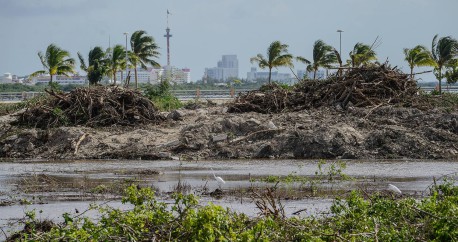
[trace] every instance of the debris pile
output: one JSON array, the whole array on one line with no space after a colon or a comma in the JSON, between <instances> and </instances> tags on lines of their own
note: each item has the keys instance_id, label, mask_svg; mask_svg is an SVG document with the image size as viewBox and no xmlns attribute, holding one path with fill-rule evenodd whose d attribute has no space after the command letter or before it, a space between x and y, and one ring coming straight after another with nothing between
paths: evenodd
<instances>
[{"instance_id":1,"label":"debris pile","mask_svg":"<svg viewBox=\"0 0 458 242\"><path fill-rule=\"evenodd\" d=\"M228 112L232 112L236 113L245 112L272 113L277 113L291 107L290 101L292 100L290 96L294 94L291 91L275 83L271 83L273 84L263 86L260 90L254 90L239 94L233 103L229 104Z\"/></svg>"},{"instance_id":2,"label":"debris pile","mask_svg":"<svg viewBox=\"0 0 458 242\"><path fill-rule=\"evenodd\" d=\"M396 68L392 68L386 64L357 68L349 69L344 75L340 76L334 75L325 80L304 80L295 85L294 90L288 90L277 85L270 85L268 88L252 91L239 95L233 103L229 105L229 112L248 112L252 111L262 113L277 113L286 110L298 110L314 108L318 108L324 106L339 106L345 109L350 105L358 107L367 107L388 104L396 104L411 105L416 102L419 88L417 86L416 81L409 78L409 75L403 73Z\"/></svg>"},{"instance_id":3,"label":"debris pile","mask_svg":"<svg viewBox=\"0 0 458 242\"><path fill-rule=\"evenodd\" d=\"M42 100L18 115L18 120L13 124L31 127L46 128L64 126L73 126L80 125L94 127L117 125L123 126L147 123L158 123L165 120L164 116L160 114L151 101L145 97L138 91L110 86L108 87L102 86L86 88L78 88L69 93L65 93L46 90L49 95L46 99Z\"/></svg>"}]
</instances>

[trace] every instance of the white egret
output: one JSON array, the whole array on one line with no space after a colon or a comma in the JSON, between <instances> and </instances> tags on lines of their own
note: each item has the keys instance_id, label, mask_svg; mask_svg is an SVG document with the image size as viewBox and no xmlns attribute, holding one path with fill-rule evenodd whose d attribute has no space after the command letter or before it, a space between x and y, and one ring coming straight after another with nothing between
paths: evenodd
<instances>
[{"instance_id":1,"label":"white egret","mask_svg":"<svg viewBox=\"0 0 458 242\"><path fill-rule=\"evenodd\" d=\"M397 194L402 195L402 193L400 189L394 185L390 184L388 184L388 190L389 190Z\"/></svg>"},{"instance_id":2,"label":"white egret","mask_svg":"<svg viewBox=\"0 0 458 242\"><path fill-rule=\"evenodd\" d=\"M225 181L220 177L215 175L215 174L212 168L211 168L214 178L217 182L220 187L221 187L222 184L225 184Z\"/></svg>"}]
</instances>

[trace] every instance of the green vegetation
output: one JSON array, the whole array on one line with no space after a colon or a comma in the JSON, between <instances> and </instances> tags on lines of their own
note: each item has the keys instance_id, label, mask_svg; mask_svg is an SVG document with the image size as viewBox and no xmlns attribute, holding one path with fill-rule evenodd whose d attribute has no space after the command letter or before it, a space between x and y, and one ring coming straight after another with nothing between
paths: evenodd
<instances>
[{"instance_id":1,"label":"green vegetation","mask_svg":"<svg viewBox=\"0 0 458 242\"><path fill-rule=\"evenodd\" d=\"M316 195L319 191L319 184L323 184L332 185L328 193L333 193L333 186L338 182L353 179L344 173L344 171L346 168L346 163L342 161L336 161L328 163L324 160L319 160L317 165L318 169L314 172L315 176L311 177L300 176L295 172L291 173L286 176L268 176L259 180L260 181L270 183L283 183L289 185L293 185L293 183L299 183L301 187L308 187L312 195Z\"/></svg>"},{"instance_id":2,"label":"green vegetation","mask_svg":"<svg viewBox=\"0 0 458 242\"><path fill-rule=\"evenodd\" d=\"M137 72L137 66L139 65L146 70L148 64L154 67L160 67L160 64L151 58L158 58L160 54L157 50L159 48L155 42L153 36L147 36L146 31L138 30L133 33L130 40L131 50L129 58L134 68L135 74L135 88L138 89Z\"/></svg>"},{"instance_id":3,"label":"green vegetation","mask_svg":"<svg viewBox=\"0 0 458 242\"><path fill-rule=\"evenodd\" d=\"M2 115L11 114L20 110L24 108L31 107L40 102L47 96L45 95L40 95L21 102L15 103L0 103L0 115Z\"/></svg>"},{"instance_id":4,"label":"green vegetation","mask_svg":"<svg viewBox=\"0 0 458 242\"><path fill-rule=\"evenodd\" d=\"M43 66L44 70L40 70L35 72L31 74L32 77L43 74L50 74L50 85L52 82L52 77L56 75L67 75L70 73L74 73L74 64L75 62L73 58L70 58L70 55L68 51L62 49L54 44L50 44L47 48L45 55L41 52L37 53Z\"/></svg>"},{"instance_id":5,"label":"green vegetation","mask_svg":"<svg viewBox=\"0 0 458 242\"><path fill-rule=\"evenodd\" d=\"M177 97L173 96L170 91L170 86L169 82L165 79L163 79L159 84L155 85L150 85L146 86L145 95L154 103L156 107L163 111L168 111L177 109L183 106L183 104L179 101Z\"/></svg>"},{"instance_id":6,"label":"green vegetation","mask_svg":"<svg viewBox=\"0 0 458 242\"><path fill-rule=\"evenodd\" d=\"M457 60L458 56L458 41L450 36L443 37L438 39L438 35L435 35L432 42L432 55L434 62L434 73L438 81L439 87L439 94L442 94L442 86L441 81L447 74L443 73L444 69L448 69L448 79L452 82L454 76L458 77L458 74L453 74L453 70L457 70L458 62ZM457 77L454 82L458 81Z\"/></svg>"},{"instance_id":7,"label":"green vegetation","mask_svg":"<svg viewBox=\"0 0 458 242\"><path fill-rule=\"evenodd\" d=\"M125 66L125 56L126 58L125 48L121 45L117 45L112 49L108 49L106 53L110 53L109 58L107 61L108 63L108 67L107 71L108 75L111 75L113 79L113 84L116 85L116 73L121 69L124 64Z\"/></svg>"},{"instance_id":8,"label":"green vegetation","mask_svg":"<svg viewBox=\"0 0 458 242\"><path fill-rule=\"evenodd\" d=\"M371 46L361 43L357 42L359 43L356 43L353 49L350 53L350 60L347 60L347 64L351 65L351 67L359 67L364 66L369 64L373 61L377 60L376 54L373 48L373 46Z\"/></svg>"},{"instance_id":9,"label":"green vegetation","mask_svg":"<svg viewBox=\"0 0 458 242\"><path fill-rule=\"evenodd\" d=\"M317 72L319 68L323 67L324 68L329 68L338 61L336 54L336 52L334 52L334 48L332 46L328 45L321 40L317 40L314 44L313 49L313 63L303 57L299 56L296 57L297 60L307 64L307 71L315 73L313 75L313 80L317 79L316 78L316 72Z\"/></svg>"},{"instance_id":10,"label":"green vegetation","mask_svg":"<svg viewBox=\"0 0 458 242\"><path fill-rule=\"evenodd\" d=\"M418 45L411 49L406 48L403 50L405 57L405 61L407 61L410 69L410 75L412 79L413 77L413 71L414 67L429 66L434 66L435 64L432 58L432 56L431 52L427 50L427 48L421 45Z\"/></svg>"},{"instance_id":11,"label":"green vegetation","mask_svg":"<svg viewBox=\"0 0 458 242\"><path fill-rule=\"evenodd\" d=\"M283 44L279 41L273 41L267 50L267 60L262 54L258 54L258 55L250 59L251 63L257 63L261 69L268 68L269 72L268 84L271 84L271 76L272 68L276 67L275 68L283 66L291 67L293 66L292 61L293 56L290 54L288 54L288 45Z\"/></svg>"},{"instance_id":12,"label":"green vegetation","mask_svg":"<svg viewBox=\"0 0 458 242\"><path fill-rule=\"evenodd\" d=\"M107 70L106 64L105 53L101 47L96 46L91 50L90 51L88 57L88 67L86 64L83 57L79 52L77 53L80 61L80 68L85 71L86 71L88 80L90 85L94 85L100 83Z\"/></svg>"},{"instance_id":13,"label":"green vegetation","mask_svg":"<svg viewBox=\"0 0 458 242\"><path fill-rule=\"evenodd\" d=\"M41 85L32 85L34 86L29 85L25 85L17 83L9 83L5 84L0 84L0 92L40 92L44 90L45 86Z\"/></svg>"},{"instance_id":14,"label":"green vegetation","mask_svg":"<svg viewBox=\"0 0 458 242\"><path fill-rule=\"evenodd\" d=\"M328 215L316 215L304 217L284 217L282 213L260 213L264 216L252 218L213 204L199 206L196 196L177 194L173 195L174 202L170 206L156 199L153 191L149 188L127 187L123 203L131 204L132 208L125 210L117 209L107 206L92 206L91 210L97 210L102 215L99 219L93 220L83 215L72 216L67 213L63 214L64 222L58 225L48 221L38 221L35 210L26 212L26 229L13 235L10 240L41 241L144 241L148 240L163 241L456 241L458 237L458 187L448 180L441 184L434 183L430 190L430 195L424 199L399 198L392 195L377 193L372 194L362 191L353 191L345 197L338 198L333 202ZM281 208L282 204L271 204L270 209ZM265 197L273 194L264 193Z\"/></svg>"}]
</instances>

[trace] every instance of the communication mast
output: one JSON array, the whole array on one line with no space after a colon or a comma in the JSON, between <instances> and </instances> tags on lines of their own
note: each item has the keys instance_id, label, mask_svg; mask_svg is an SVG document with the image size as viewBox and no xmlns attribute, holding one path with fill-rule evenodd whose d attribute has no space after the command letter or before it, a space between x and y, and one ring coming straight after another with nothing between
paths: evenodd
<instances>
[{"instance_id":1,"label":"communication mast","mask_svg":"<svg viewBox=\"0 0 458 242\"><path fill-rule=\"evenodd\" d=\"M169 17L170 13L168 9L167 12L167 22L166 35L163 36L167 38L167 66L170 67L170 37L172 37L171 33L170 35L169 21Z\"/></svg>"}]
</instances>

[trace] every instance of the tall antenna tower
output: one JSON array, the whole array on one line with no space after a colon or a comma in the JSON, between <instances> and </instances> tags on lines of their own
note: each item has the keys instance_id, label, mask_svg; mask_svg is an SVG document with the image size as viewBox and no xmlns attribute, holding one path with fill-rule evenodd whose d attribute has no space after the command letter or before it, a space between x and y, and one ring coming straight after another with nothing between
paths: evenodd
<instances>
[{"instance_id":1,"label":"tall antenna tower","mask_svg":"<svg viewBox=\"0 0 458 242\"><path fill-rule=\"evenodd\" d=\"M169 20L169 15L171 14L167 8L167 22L166 35L163 36L167 38L167 66L170 66L170 37L172 37L171 33L170 35Z\"/></svg>"}]
</instances>

